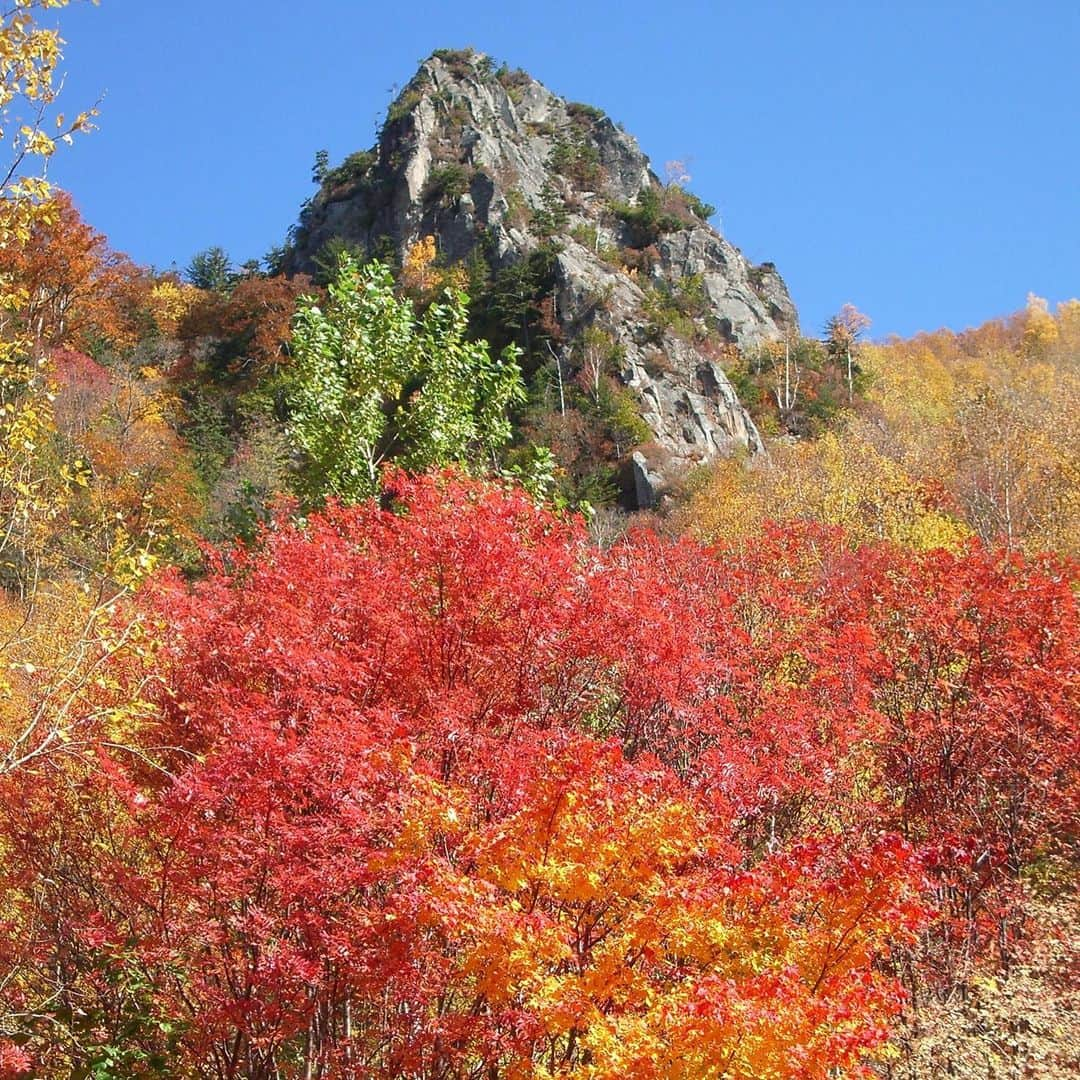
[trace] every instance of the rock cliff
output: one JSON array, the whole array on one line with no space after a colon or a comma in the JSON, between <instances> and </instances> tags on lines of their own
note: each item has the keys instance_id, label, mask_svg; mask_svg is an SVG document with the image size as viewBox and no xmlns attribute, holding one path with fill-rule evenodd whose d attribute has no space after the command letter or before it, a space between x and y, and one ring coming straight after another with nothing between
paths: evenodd
<instances>
[{"instance_id":1,"label":"rock cliff","mask_svg":"<svg viewBox=\"0 0 1080 1080\"><path fill-rule=\"evenodd\" d=\"M724 372L734 347L747 351L797 330L797 314L785 286L770 263L755 267L705 220L711 210L675 183L662 184L634 139L597 109L563 100L523 72L496 68L484 54L441 50L426 61L392 105L375 147L324 173L319 191L303 210L289 257L290 270L312 272L327 249L347 243L371 255L401 256L421 237L433 235L445 263L465 263L480 253L493 274L543 253L546 261L541 288L548 304L547 350L560 377L579 377L590 361L583 343L602 341L611 376L631 391L652 438L636 448L621 446L629 504L651 505L666 481L690 465L739 448L759 451L761 439Z\"/></svg>"}]
</instances>

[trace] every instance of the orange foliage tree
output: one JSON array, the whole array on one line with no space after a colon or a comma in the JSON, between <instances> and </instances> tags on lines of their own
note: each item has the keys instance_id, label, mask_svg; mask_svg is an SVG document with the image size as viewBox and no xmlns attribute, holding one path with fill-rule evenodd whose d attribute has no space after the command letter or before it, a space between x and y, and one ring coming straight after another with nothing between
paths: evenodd
<instances>
[{"instance_id":1,"label":"orange foliage tree","mask_svg":"<svg viewBox=\"0 0 1080 1080\"><path fill-rule=\"evenodd\" d=\"M228 293L195 290L196 298L178 321L177 336L190 346L202 340L210 339L214 342L204 362L205 373L213 377L223 377L249 385L271 378L289 362L289 350L292 338L292 323L300 296L317 292L305 275L261 277L256 275L242 279Z\"/></svg>"},{"instance_id":2,"label":"orange foliage tree","mask_svg":"<svg viewBox=\"0 0 1080 1080\"><path fill-rule=\"evenodd\" d=\"M54 193L23 243L0 250L0 273L10 285L14 299L6 332L28 340L35 355L42 356L56 346L86 350L104 347L120 352L130 350L142 337L157 329L152 319L156 310L161 312L166 326L176 318L168 312L161 289L147 272L135 266L129 259L110 250L105 237L86 225L67 193Z\"/></svg>"}]
</instances>

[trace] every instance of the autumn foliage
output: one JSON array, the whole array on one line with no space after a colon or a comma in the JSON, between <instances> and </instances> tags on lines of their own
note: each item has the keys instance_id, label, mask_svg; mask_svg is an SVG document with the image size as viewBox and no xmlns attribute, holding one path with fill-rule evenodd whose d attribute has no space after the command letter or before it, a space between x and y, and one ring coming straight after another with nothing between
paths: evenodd
<instances>
[{"instance_id":1,"label":"autumn foliage","mask_svg":"<svg viewBox=\"0 0 1080 1080\"><path fill-rule=\"evenodd\" d=\"M755 460L715 463L662 536L604 512L584 520L564 507L615 498L605 460L650 436L619 376L615 338L585 327L567 380L553 351L560 413L528 398L513 347L497 363L468 320L462 286L489 277L482 259L445 267L428 235L405 250L400 271L346 254L324 293L305 278L234 272L220 247L194 258L188 285L117 255L42 174L57 145L88 129L93 112L55 116L61 38L34 20L67 0L15 0L0 16L0 127L12 150L0 201L0 1079L433 1080L924 1080L928 1077L1074 1076L1080 1068L1080 751L1077 580L1080 303L1044 304L972 331L870 345L867 317L845 305L820 341L771 341L757 357L710 345L777 444ZM555 253L550 246L499 272L478 309L500 334L530 326ZM690 215L680 166L664 193ZM622 215L636 228L664 205ZM540 501L562 485L558 511Z\"/></svg>"},{"instance_id":2,"label":"autumn foliage","mask_svg":"<svg viewBox=\"0 0 1080 1080\"><path fill-rule=\"evenodd\" d=\"M1045 301L1030 296L1027 310L961 333L945 330L881 344L857 342L858 314L843 310L831 324L827 348L847 374L849 360L859 369L854 402L815 438L771 445L769 455L747 463L720 461L698 488L683 521L693 531L704 538L755 535L766 521L810 519L843 527L853 544L886 539L917 549L957 548L966 536L977 535L987 543L1033 552L1052 550L1074 556L1080 551L1080 443L1073 418L1080 409L1080 301L1065 301L1052 314ZM813 370L803 363L799 393L805 396Z\"/></svg>"},{"instance_id":3,"label":"autumn foliage","mask_svg":"<svg viewBox=\"0 0 1080 1080\"><path fill-rule=\"evenodd\" d=\"M0 249L0 273L8 289L3 333L23 337L37 356L59 347L99 353L110 350L121 353L131 350L140 340L159 331L171 332L183 308L192 301L194 291L167 276L158 278L108 247L107 239L83 221L69 194L57 191L41 207L25 243Z\"/></svg>"},{"instance_id":4,"label":"autumn foliage","mask_svg":"<svg viewBox=\"0 0 1080 1080\"><path fill-rule=\"evenodd\" d=\"M230 551L195 589L166 575L142 595L147 630L170 628L153 650L113 656L108 681L86 707L104 719L133 697L150 703L116 750L52 760L5 776L2 825L16 897L5 949L25 940L6 1008L38 995L90 1056L124 1048L133 1076L169 1061L174 1075L726 1077L867 1075L927 951L954 970L1020 940L1022 872L1039 860L1072 857L1077 809L1076 608L1062 567L973 550L912 557L885 546L850 552L839 535L819 529L770 533L751 549L718 550L642 535L602 553L580 528L511 492L452 476L390 476L386 509L372 502L272 528L255 548ZM50 1076L77 1052L35 1028L27 1045ZM35 921L31 881L52 883L48 921Z\"/></svg>"}]
</instances>

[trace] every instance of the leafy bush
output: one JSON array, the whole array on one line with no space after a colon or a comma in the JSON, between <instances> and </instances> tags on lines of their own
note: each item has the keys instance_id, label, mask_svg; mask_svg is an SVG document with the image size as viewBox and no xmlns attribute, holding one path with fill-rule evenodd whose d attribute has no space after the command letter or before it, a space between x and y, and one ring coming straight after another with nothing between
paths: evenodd
<instances>
[{"instance_id":1,"label":"leafy bush","mask_svg":"<svg viewBox=\"0 0 1080 1080\"><path fill-rule=\"evenodd\" d=\"M473 175L471 171L459 163L445 163L433 169L424 188L423 197L425 201L437 201L443 206L449 206L467 192Z\"/></svg>"},{"instance_id":2,"label":"leafy bush","mask_svg":"<svg viewBox=\"0 0 1080 1080\"><path fill-rule=\"evenodd\" d=\"M640 414L639 407L632 391L611 379L601 381L597 404L598 413L609 430L615 443L616 456L621 457L630 451L634 446L652 439L653 433Z\"/></svg>"},{"instance_id":3,"label":"leafy bush","mask_svg":"<svg viewBox=\"0 0 1080 1080\"><path fill-rule=\"evenodd\" d=\"M665 331L671 331L688 340L693 340L704 336L706 332L694 320L704 318L710 308L701 273L682 277L669 287L646 287L643 311L649 323L648 330L651 339L659 339Z\"/></svg>"},{"instance_id":4,"label":"leafy bush","mask_svg":"<svg viewBox=\"0 0 1080 1080\"><path fill-rule=\"evenodd\" d=\"M510 69L504 62L495 73L495 78L506 91L512 102L517 103L521 101L524 89L531 81L530 76L521 68Z\"/></svg>"},{"instance_id":5,"label":"leafy bush","mask_svg":"<svg viewBox=\"0 0 1080 1080\"><path fill-rule=\"evenodd\" d=\"M703 221L707 221L717 211L714 206L706 203L696 195L682 188L668 188L669 194L673 195L677 192L682 201L691 214Z\"/></svg>"},{"instance_id":6,"label":"leafy bush","mask_svg":"<svg viewBox=\"0 0 1080 1080\"><path fill-rule=\"evenodd\" d=\"M512 188L505 191L506 210L505 219L509 226L524 227L528 225L530 218L530 207L523 192L517 188Z\"/></svg>"},{"instance_id":7,"label":"leafy bush","mask_svg":"<svg viewBox=\"0 0 1080 1080\"><path fill-rule=\"evenodd\" d=\"M573 227L570 231L570 236L581 245L591 250L595 250L598 245L598 231L595 225L581 223Z\"/></svg>"},{"instance_id":8,"label":"leafy bush","mask_svg":"<svg viewBox=\"0 0 1080 1080\"><path fill-rule=\"evenodd\" d=\"M606 113L601 109L587 104L576 102L569 102L566 107L568 116L579 125L585 124L590 125L606 119Z\"/></svg>"},{"instance_id":9,"label":"leafy bush","mask_svg":"<svg viewBox=\"0 0 1080 1080\"><path fill-rule=\"evenodd\" d=\"M659 189L651 185L641 192L635 204L615 202L611 206L611 211L630 228L631 235L629 239L630 247L643 248L655 243L661 235L682 230L688 223L681 217L664 209Z\"/></svg>"},{"instance_id":10,"label":"leafy bush","mask_svg":"<svg viewBox=\"0 0 1080 1080\"><path fill-rule=\"evenodd\" d=\"M491 77L494 72L494 60L488 55L479 53L474 49L470 47L463 49L452 49L442 48L434 50L432 57L443 62L456 77L461 78L476 74L485 79Z\"/></svg>"},{"instance_id":11,"label":"leafy bush","mask_svg":"<svg viewBox=\"0 0 1080 1080\"><path fill-rule=\"evenodd\" d=\"M326 171L323 175L323 186L328 189L354 186L365 178L377 160L377 156L375 150L363 150L352 153L339 165Z\"/></svg>"},{"instance_id":12,"label":"leafy bush","mask_svg":"<svg viewBox=\"0 0 1080 1080\"><path fill-rule=\"evenodd\" d=\"M422 99L421 91L416 87L411 86L406 88L390 106L387 113L386 122L387 127L394 125L411 115L412 111L417 107Z\"/></svg>"}]
</instances>

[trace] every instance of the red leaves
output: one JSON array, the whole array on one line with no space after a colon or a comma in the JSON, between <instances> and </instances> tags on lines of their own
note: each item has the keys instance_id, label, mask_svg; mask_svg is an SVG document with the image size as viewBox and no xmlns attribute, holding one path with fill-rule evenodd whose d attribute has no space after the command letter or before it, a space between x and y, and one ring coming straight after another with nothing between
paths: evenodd
<instances>
[{"instance_id":1,"label":"red leaves","mask_svg":"<svg viewBox=\"0 0 1080 1080\"><path fill-rule=\"evenodd\" d=\"M158 656L169 691L152 735L175 779L109 766L89 800L115 808L107 828L126 872L89 865L85 892L117 913L151 978L155 1004L182 1021L185 1064L224 1077L238 1060L254 1076L300 1061L334 1076L533 1075L537 1063L560 1076L801 1076L856 1075L904 999L886 964L914 941L936 888L953 915L963 894L968 917L1048 843L1075 837L1075 608L1062 575L973 553L903 559L886 548L847 552L830 532L768 535L751 551L713 551L642 535L607 553L590 548L581 530L511 493L448 476L392 479L396 508L333 508L301 527L279 522L253 551L235 550L195 589L164 578L144 595L145 606L170 629Z\"/></svg>"},{"instance_id":2,"label":"red leaves","mask_svg":"<svg viewBox=\"0 0 1080 1080\"><path fill-rule=\"evenodd\" d=\"M0 1079L8 1080L27 1075L32 1071L33 1063L28 1054L21 1048L9 1042L0 1042Z\"/></svg>"}]
</instances>

